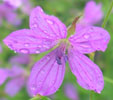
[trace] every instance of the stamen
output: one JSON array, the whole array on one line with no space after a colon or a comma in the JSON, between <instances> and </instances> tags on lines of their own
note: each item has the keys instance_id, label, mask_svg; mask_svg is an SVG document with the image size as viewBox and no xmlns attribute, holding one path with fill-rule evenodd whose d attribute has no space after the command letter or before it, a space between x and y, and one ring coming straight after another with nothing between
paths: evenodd
<instances>
[{"instance_id":1,"label":"stamen","mask_svg":"<svg viewBox=\"0 0 113 100\"><path fill-rule=\"evenodd\" d=\"M56 58L57 64L62 65L61 58L57 56Z\"/></svg>"}]
</instances>

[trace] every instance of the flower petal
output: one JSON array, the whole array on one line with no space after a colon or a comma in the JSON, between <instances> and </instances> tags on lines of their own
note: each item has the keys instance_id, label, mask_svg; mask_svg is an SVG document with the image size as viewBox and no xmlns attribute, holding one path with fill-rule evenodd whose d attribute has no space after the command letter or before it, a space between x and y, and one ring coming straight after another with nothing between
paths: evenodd
<instances>
[{"instance_id":1,"label":"flower petal","mask_svg":"<svg viewBox=\"0 0 113 100\"><path fill-rule=\"evenodd\" d=\"M10 62L12 64L29 64L30 60L30 56L27 54L19 54L16 56L11 57Z\"/></svg>"},{"instance_id":2,"label":"flower petal","mask_svg":"<svg viewBox=\"0 0 113 100\"><path fill-rule=\"evenodd\" d=\"M25 81L23 77L18 77L20 78L16 78L12 80L11 80L6 84L5 91L8 95L13 96L15 96L20 90L23 86L24 85L24 81Z\"/></svg>"},{"instance_id":3,"label":"flower petal","mask_svg":"<svg viewBox=\"0 0 113 100\"><path fill-rule=\"evenodd\" d=\"M13 65L12 67L13 68L9 70L8 73L9 77L12 77L10 78L20 76L23 74L26 74L26 70L25 72L24 68L22 68L22 67L17 65Z\"/></svg>"},{"instance_id":4,"label":"flower petal","mask_svg":"<svg viewBox=\"0 0 113 100\"><path fill-rule=\"evenodd\" d=\"M64 92L67 97L71 100L79 100L79 99L78 95L77 90L74 85L70 83L66 83L64 87Z\"/></svg>"},{"instance_id":5,"label":"flower petal","mask_svg":"<svg viewBox=\"0 0 113 100\"><path fill-rule=\"evenodd\" d=\"M82 54L72 49L69 49L68 58L69 59L69 63L72 73L76 76L77 80L77 81L79 84L81 86L86 89L90 90L94 90L95 92L100 93L104 86L104 82L102 73L98 66L92 62L89 58Z\"/></svg>"},{"instance_id":6,"label":"flower petal","mask_svg":"<svg viewBox=\"0 0 113 100\"><path fill-rule=\"evenodd\" d=\"M38 35L42 37L46 37L50 39L57 40L57 39L66 38L67 32L66 27L57 17L50 15L45 14L40 6L39 6L34 9L33 10L30 17L30 28L33 29L34 32Z\"/></svg>"},{"instance_id":7,"label":"flower petal","mask_svg":"<svg viewBox=\"0 0 113 100\"><path fill-rule=\"evenodd\" d=\"M84 14L84 19L87 23L91 25L96 24L100 21L101 21L101 20L103 17L102 7L101 6L103 5L99 4L95 4L97 3L93 1L90 1L86 4Z\"/></svg>"},{"instance_id":8,"label":"flower petal","mask_svg":"<svg viewBox=\"0 0 113 100\"><path fill-rule=\"evenodd\" d=\"M1 68L0 69L0 85L2 85L8 77L7 71L5 69Z\"/></svg>"},{"instance_id":9,"label":"flower petal","mask_svg":"<svg viewBox=\"0 0 113 100\"><path fill-rule=\"evenodd\" d=\"M34 65L34 66L31 73L29 83L30 88L34 95L40 94L41 95L45 96L50 95L56 92L60 86L63 80L65 71L65 64L63 56L61 59L61 63L59 64L56 59L56 50L55 50L53 51L44 57Z\"/></svg>"},{"instance_id":10,"label":"flower petal","mask_svg":"<svg viewBox=\"0 0 113 100\"><path fill-rule=\"evenodd\" d=\"M34 31L27 29L23 29L21 30L20 30L13 32L8 36L4 39L4 43L11 49L19 53L29 54L33 54L43 52L51 48L56 44L52 42L54 41L53 40L49 40L51 39L37 37L37 35L32 32Z\"/></svg>"},{"instance_id":11,"label":"flower petal","mask_svg":"<svg viewBox=\"0 0 113 100\"><path fill-rule=\"evenodd\" d=\"M106 50L108 43L110 39L110 36L108 32L102 28L98 27L90 26L88 26L69 38L69 39L71 43L74 47L76 49L80 52L83 53L89 53L93 52L97 50L100 51L98 50L104 51Z\"/></svg>"}]
</instances>

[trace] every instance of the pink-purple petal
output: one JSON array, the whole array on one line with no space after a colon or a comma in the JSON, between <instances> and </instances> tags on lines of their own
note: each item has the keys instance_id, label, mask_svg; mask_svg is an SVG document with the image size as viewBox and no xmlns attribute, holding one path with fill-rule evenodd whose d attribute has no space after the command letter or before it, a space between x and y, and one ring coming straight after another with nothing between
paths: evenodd
<instances>
[{"instance_id":1,"label":"pink-purple petal","mask_svg":"<svg viewBox=\"0 0 113 100\"><path fill-rule=\"evenodd\" d=\"M45 96L50 95L56 92L59 88L63 80L65 71L65 63L63 58L63 56L61 60L62 64L58 64L56 58L57 54L56 56L56 51L57 50L53 51L44 57L34 65L34 66L31 73L29 83L30 88L33 94L35 95L39 94Z\"/></svg>"},{"instance_id":2,"label":"pink-purple petal","mask_svg":"<svg viewBox=\"0 0 113 100\"><path fill-rule=\"evenodd\" d=\"M34 34L32 30L28 29L24 29L20 30L13 32L8 36L4 39L4 43L11 49L19 53L29 54L33 54L43 52L51 48L55 45L53 41L54 40L52 40L45 38L41 38L39 35L38 37L35 33Z\"/></svg>"},{"instance_id":3,"label":"pink-purple petal","mask_svg":"<svg viewBox=\"0 0 113 100\"><path fill-rule=\"evenodd\" d=\"M18 77L20 78L16 78L11 80L6 84L5 89L5 93L9 94L8 95L13 97L14 96L20 91L23 86L25 81L23 77Z\"/></svg>"},{"instance_id":4,"label":"pink-purple petal","mask_svg":"<svg viewBox=\"0 0 113 100\"><path fill-rule=\"evenodd\" d=\"M90 1L86 4L84 14L84 18L85 22L86 22L90 25L96 24L100 21L101 21L103 17L102 6L100 3L98 4L97 5L95 1Z\"/></svg>"},{"instance_id":5,"label":"pink-purple petal","mask_svg":"<svg viewBox=\"0 0 113 100\"><path fill-rule=\"evenodd\" d=\"M98 93L101 93L102 89L103 89L104 85L103 75L99 67L95 64L86 56L71 48L72 49L69 49L68 57L69 59L69 63L72 73L76 76L77 80L77 81L81 87L82 87L89 90L93 90Z\"/></svg>"},{"instance_id":6,"label":"pink-purple petal","mask_svg":"<svg viewBox=\"0 0 113 100\"><path fill-rule=\"evenodd\" d=\"M10 63L13 64L29 64L30 60L30 56L27 54L19 54L16 56L14 56L10 58Z\"/></svg>"},{"instance_id":7,"label":"pink-purple petal","mask_svg":"<svg viewBox=\"0 0 113 100\"><path fill-rule=\"evenodd\" d=\"M8 77L7 71L5 69L1 68L0 69L0 85L2 85Z\"/></svg>"},{"instance_id":8,"label":"pink-purple petal","mask_svg":"<svg viewBox=\"0 0 113 100\"><path fill-rule=\"evenodd\" d=\"M57 40L57 39L66 38L67 32L66 27L57 17L50 15L45 14L41 7L39 6L35 8L34 8L31 14L30 19L30 27L36 34L41 36L42 37L46 37L50 39Z\"/></svg>"},{"instance_id":9,"label":"pink-purple petal","mask_svg":"<svg viewBox=\"0 0 113 100\"><path fill-rule=\"evenodd\" d=\"M107 47L108 43L110 39L110 35L109 34L105 29L98 27L91 26L87 26L87 27L79 31L77 31L79 32L75 34L69 38L69 40L76 50L77 49L79 52L84 53L90 53L96 51L96 50L101 51L105 51Z\"/></svg>"},{"instance_id":10,"label":"pink-purple petal","mask_svg":"<svg viewBox=\"0 0 113 100\"><path fill-rule=\"evenodd\" d=\"M67 97L71 100L79 100L78 94L76 89L74 85L70 83L66 83L64 87L64 92Z\"/></svg>"}]
</instances>

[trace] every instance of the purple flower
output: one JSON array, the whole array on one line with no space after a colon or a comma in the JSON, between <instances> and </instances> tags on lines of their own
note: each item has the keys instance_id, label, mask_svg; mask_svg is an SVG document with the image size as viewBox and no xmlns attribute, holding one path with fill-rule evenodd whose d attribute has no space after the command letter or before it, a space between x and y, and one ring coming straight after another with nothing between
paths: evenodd
<instances>
[{"instance_id":1,"label":"purple flower","mask_svg":"<svg viewBox=\"0 0 113 100\"><path fill-rule=\"evenodd\" d=\"M99 67L94 63L86 56L83 54L87 54L93 52L97 50L105 51L107 47L107 45L110 39L110 37L107 31L102 28L98 27L90 26L84 28L80 30L75 34L68 38L67 37L67 30L65 25L56 17L52 15L48 15L44 13L42 9L39 6L34 9L33 10L30 17L30 29L24 29L16 31L12 33L4 39L4 43L10 48L15 51L20 53L31 54L38 54L42 52L46 51L54 47L54 50L45 56L34 65L32 69L30 77L29 84L31 90L34 95L38 94L46 96L55 93L59 88L63 81L65 72L65 62L68 61L72 72L76 76L78 84L84 88L89 90L93 90L98 93L100 93L104 86L104 82L102 73Z\"/></svg>"},{"instance_id":2,"label":"purple flower","mask_svg":"<svg viewBox=\"0 0 113 100\"><path fill-rule=\"evenodd\" d=\"M9 24L18 25L22 22L21 21L17 16L17 14L16 14L14 9L10 6L5 3L1 4L0 5L0 25L2 25L2 20L5 18L8 23L9 21Z\"/></svg>"},{"instance_id":3,"label":"purple flower","mask_svg":"<svg viewBox=\"0 0 113 100\"><path fill-rule=\"evenodd\" d=\"M79 100L77 91L73 84L70 83L66 83L68 84L65 84L64 88L64 92L67 97L71 100Z\"/></svg>"},{"instance_id":4,"label":"purple flower","mask_svg":"<svg viewBox=\"0 0 113 100\"><path fill-rule=\"evenodd\" d=\"M11 78L10 79L6 85L5 88L5 93L6 93L10 96L15 96L21 89L25 84L27 84L26 80L27 82L27 72L21 67L16 65L11 68L13 69L2 69L4 68L0 69L0 85L4 83L7 78Z\"/></svg>"},{"instance_id":5,"label":"purple flower","mask_svg":"<svg viewBox=\"0 0 113 100\"><path fill-rule=\"evenodd\" d=\"M22 4L22 0L3 0L4 2L15 8L17 8L21 6Z\"/></svg>"},{"instance_id":6,"label":"purple flower","mask_svg":"<svg viewBox=\"0 0 113 100\"><path fill-rule=\"evenodd\" d=\"M85 7L84 14L84 19L86 22L87 23L91 25L95 24L101 21L103 17L103 13L101 7L102 9L102 7L101 3L97 4L93 1L89 1L86 5Z\"/></svg>"},{"instance_id":7,"label":"purple flower","mask_svg":"<svg viewBox=\"0 0 113 100\"><path fill-rule=\"evenodd\" d=\"M102 6L101 4L96 4L94 0L93 2L92 0L88 2L87 3L85 7L84 14L84 15L82 19L81 19L79 24L77 24L76 31L76 32L80 30L85 27L99 23L102 19L103 17L103 13L101 7L102 9L101 5Z\"/></svg>"},{"instance_id":8,"label":"purple flower","mask_svg":"<svg viewBox=\"0 0 113 100\"><path fill-rule=\"evenodd\" d=\"M14 8L21 8L22 12L27 13L25 14L30 14L32 7L30 0L4 0L4 4L5 3L9 5Z\"/></svg>"},{"instance_id":9,"label":"purple flower","mask_svg":"<svg viewBox=\"0 0 113 100\"><path fill-rule=\"evenodd\" d=\"M29 64L30 60L30 58L28 54L18 54L18 55L11 58L10 61L11 64Z\"/></svg>"},{"instance_id":10,"label":"purple flower","mask_svg":"<svg viewBox=\"0 0 113 100\"><path fill-rule=\"evenodd\" d=\"M5 70L5 69L0 68L0 85L2 85L8 77L8 75Z\"/></svg>"}]
</instances>

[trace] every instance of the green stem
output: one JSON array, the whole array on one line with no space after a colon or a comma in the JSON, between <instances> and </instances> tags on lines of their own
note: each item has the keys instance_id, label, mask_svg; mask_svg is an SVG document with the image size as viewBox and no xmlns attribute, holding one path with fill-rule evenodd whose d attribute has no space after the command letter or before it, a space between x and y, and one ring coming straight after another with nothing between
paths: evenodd
<instances>
[{"instance_id":1,"label":"green stem","mask_svg":"<svg viewBox=\"0 0 113 100\"><path fill-rule=\"evenodd\" d=\"M90 91L90 93L89 100L93 100L93 95L94 97L93 91Z\"/></svg>"},{"instance_id":2,"label":"green stem","mask_svg":"<svg viewBox=\"0 0 113 100\"><path fill-rule=\"evenodd\" d=\"M95 52L94 52L90 54L89 53L89 57L93 62L94 60ZM94 91L90 91L89 98L89 100L93 100L94 93L92 92Z\"/></svg>"},{"instance_id":3,"label":"green stem","mask_svg":"<svg viewBox=\"0 0 113 100\"><path fill-rule=\"evenodd\" d=\"M113 4L113 0L110 7L104 20L102 26L104 28L108 20L110 14L112 10Z\"/></svg>"},{"instance_id":4,"label":"green stem","mask_svg":"<svg viewBox=\"0 0 113 100\"><path fill-rule=\"evenodd\" d=\"M113 84L113 80L109 78L104 76L104 80L109 83Z\"/></svg>"}]
</instances>

